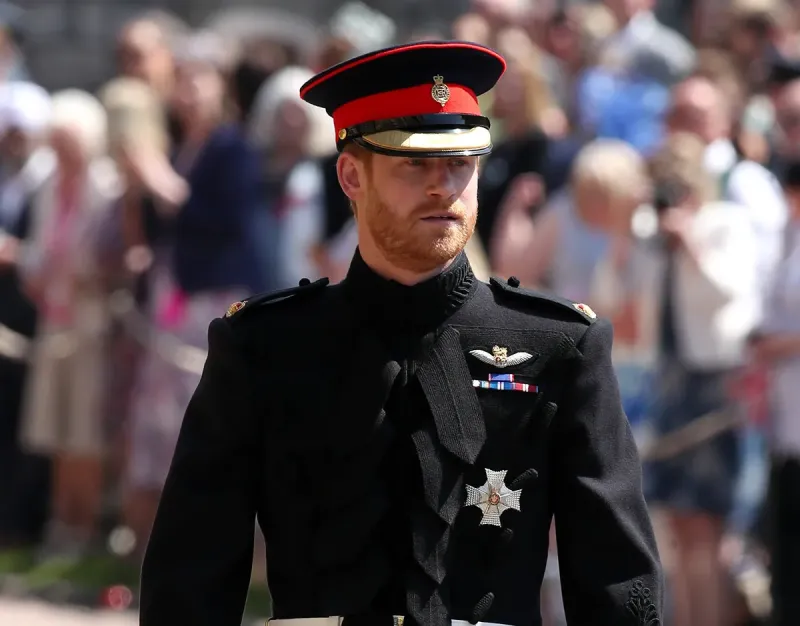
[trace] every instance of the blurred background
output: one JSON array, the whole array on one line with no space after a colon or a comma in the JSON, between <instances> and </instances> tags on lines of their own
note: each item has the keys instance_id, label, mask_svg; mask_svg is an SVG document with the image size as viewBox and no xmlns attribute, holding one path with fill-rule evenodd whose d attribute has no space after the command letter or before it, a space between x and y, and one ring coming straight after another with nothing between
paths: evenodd
<instances>
[{"instance_id":1,"label":"blurred background","mask_svg":"<svg viewBox=\"0 0 800 626\"><path fill-rule=\"evenodd\" d=\"M336 179L333 128L326 114L299 100L299 85L327 66L384 45L429 39L461 39L495 46L509 61L508 72L482 102L493 123L495 151L482 161L479 225L467 252L479 277L516 275L525 285L589 304L615 324L614 360L624 404L645 462L644 487L653 515L668 584L666 625L676 626L796 625L800 608L800 168L800 3L787 0L512 0L230 1L200 0L21 0L0 8L0 623L16 626L136 623L138 568L186 405L200 377L208 322L247 294L296 285L302 277L343 279L356 244L354 222ZM555 530L541 598L546 626L563 626ZM258 540L246 624L270 616L263 542Z\"/></svg>"}]
</instances>

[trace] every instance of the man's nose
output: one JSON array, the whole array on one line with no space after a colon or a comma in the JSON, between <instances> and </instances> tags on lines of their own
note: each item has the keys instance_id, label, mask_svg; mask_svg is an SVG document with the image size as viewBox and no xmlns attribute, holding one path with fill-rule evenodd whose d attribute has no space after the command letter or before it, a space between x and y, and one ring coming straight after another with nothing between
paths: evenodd
<instances>
[{"instance_id":1,"label":"man's nose","mask_svg":"<svg viewBox=\"0 0 800 626\"><path fill-rule=\"evenodd\" d=\"M443 198L450 198L456 195L457 191L455 177L451 169L448 165L447 159L440 159L431 159L430 176L428 191L428 196Z\"/></svg>"}]
</instances>

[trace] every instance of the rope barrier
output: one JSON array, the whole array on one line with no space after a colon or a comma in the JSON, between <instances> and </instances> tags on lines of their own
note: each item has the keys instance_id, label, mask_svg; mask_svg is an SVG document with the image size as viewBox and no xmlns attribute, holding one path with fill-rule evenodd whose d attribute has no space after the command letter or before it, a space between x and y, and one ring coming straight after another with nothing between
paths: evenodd
<instances>
[{"instance_id":1,"label":"rope barrier","mask_svg":"<svg viewBox=\"0 0 800 626\"><path fill-rule=\"evenodd\" d=\"M119 290L111 295L109 302L109 309L113 317L122 322L124 330L143 347L153 351L163 360L181 370L191 374L201 375L207 356L207 351L185 343L177 337L154 327L145 316L136 308L133 296L129 291Z\"/></svg>"},{"instance_id":2,"label":"rope barrier","mask_svg":"<svg viewBox=\"0 0 800 626\"><path fill-rule=\"evenodd\" d=\"M674 431L663 435L651 442L645 442L640 445L640 456L643 461L661 461L674 458L726 432L737 428L745 422L745 418L739 411L731 410L722 410L708 413L691 421L686 425Z\"/></svg>"},{"instance_id":3,"label":"rope barrier","mask_svg":"<svg viewBox=\"0 0 800 626\"><path fill-rule=\"evenodd\" d=\"M126 333L142 346L156 353L160 358L181 370L191 374L201 375L207 355L207 351L185 343L175 336L154 327L145 316L136 307L132 294L126 290L119 290L111 294L108 300L108 309L112 317L121 322ZM13 361L25 361L30 360L32 340L0 323L0 356Z\"/></svg>"}]
</instances>

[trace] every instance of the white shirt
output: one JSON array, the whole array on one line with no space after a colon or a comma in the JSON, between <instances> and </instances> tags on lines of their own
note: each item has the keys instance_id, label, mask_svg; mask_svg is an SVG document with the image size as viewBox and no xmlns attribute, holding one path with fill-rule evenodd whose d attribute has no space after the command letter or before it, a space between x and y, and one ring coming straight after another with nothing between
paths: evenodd
<instances>
[{"instance_id":1,"label":"white shirt","mask_svg":"<svg viewBox=\"0 0 800 626\"><path fill-rule=\"evenodd\" d=\"M698 371L722 370L738 366L744 362L746 340L761 320L762 299L759 290L759 279L756 266L757 242L744 207L724 202L707 203L694 218L689 235L701 256L697 264L682 250L677 251L672 297L678 355L685 366ZM659 325L666 266L666 254L652 237L637 247L628 264L621 272L614 269L607 258L599 263L596 272L591 301L606 315L613 315L621 304L633 298L641 302L639 314L643 345L657 347L660 333Z\"/></svg>"},{"instance_id":2,"label":"white shirt","mask_svg":"<svg viewBox=\"0 0 800 626\"><path fill-rule=\"evenodd\" d=\"M758 269L764 297L770 291L772 282L783 252L783 234L788 218L788 209L783 192L775 176L760 164L747 160L737 162L737 155L734 147L728 139L722 139L712 143L706 148L705 159L706 167L711 174L719 178L728 174L727 183L723 192L723 199L746 207L757 240L758 252Z\"/></svg>"},{"instance_id":3,"label":"white shirt","mask_svg":"<svg viewBox=\"0 0 800 626\"><path fill-rule=\"evenodd\" d=\"M773 446L779 452L800 458L800 413L797 409L800 405L800 355L777 363L772 370L771 389ZM789 241L786 256L778 270L773 290L768 302L766 317L763 329L766 333L785 333L796 334L800 333L800 226L791 227L794 236Z\"/></svg>"},{"instance_id":4,"label":"white shirt","mask_svg":"<svg viewBox=\"0 0 800 626\"><path fill-rule=\"evenodd\" d=\"M313 257L313 249L322 239L324 224L323 174L318 164L312 161L306 161L299 164L289 173L285 192L288 200L286 213L282 218L282 235L278 244L281 273L280 280L282 285L290 286L298 283L301 278L317 279L319 271Z\"/></svg>"}]
</instances>

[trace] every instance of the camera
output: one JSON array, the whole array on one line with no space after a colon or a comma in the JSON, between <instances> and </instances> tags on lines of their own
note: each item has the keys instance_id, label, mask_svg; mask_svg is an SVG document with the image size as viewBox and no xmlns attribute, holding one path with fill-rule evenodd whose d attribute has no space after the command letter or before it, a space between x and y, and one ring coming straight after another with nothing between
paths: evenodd
<instances>
[{"instance_id":1,"label":"camera","mask_svg":"<svg viewBox=\"0 0 800 626\"><path fill-rule=\"evenodd\" d=\"M653 200L653 206L657 214L662 214L668 209L679 205L687 197L687 191L683 186L673 181L658 181L654 187Z\"/></svg>"}]
</instances>

